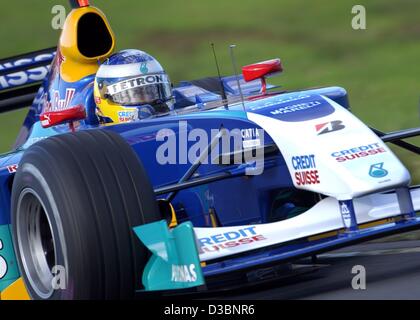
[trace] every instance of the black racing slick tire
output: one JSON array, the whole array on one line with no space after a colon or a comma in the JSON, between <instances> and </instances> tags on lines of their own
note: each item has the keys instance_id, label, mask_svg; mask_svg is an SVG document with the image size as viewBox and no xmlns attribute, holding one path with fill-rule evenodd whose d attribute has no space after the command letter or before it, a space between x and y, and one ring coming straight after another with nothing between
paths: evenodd
<instances>
[{"instance_id":1,"label":"black racing slick tire","mask_svg":"<svg viewBox=\"0 0 420 320\"><path fill-rule=\"evenodd\" d=\"M23 155L13 182L12 193L12 231L16 256L27 289L32 299L130 299L141 286L142 271L149 255L147 250L135 236L132 227L160 220L160 216L152 186L140 160L128 144L118 134L105 130L89 130L84 132L71 133L49 138L30 147Z\"/></svg>"}]
</instances>

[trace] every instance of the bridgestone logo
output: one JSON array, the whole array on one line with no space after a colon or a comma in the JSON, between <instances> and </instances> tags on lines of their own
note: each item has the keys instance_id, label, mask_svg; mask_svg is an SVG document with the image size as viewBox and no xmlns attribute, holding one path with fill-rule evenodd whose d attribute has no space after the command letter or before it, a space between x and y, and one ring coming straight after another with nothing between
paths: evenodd
<instances>
[{"instance_id":1,"label":"bridgestone logo","mask_svg":"<svg viewBox=\"0 0 420 320\"><path fill-rule=\"evenodd\" d=\"M108 93L111 95L127 90L134 88L156 84L168 83L169 82L167 76L162 74L157 74L159 75L153 75L143 76L122 81L112 85L108 86Z\"/></svg>"}]
</instances>

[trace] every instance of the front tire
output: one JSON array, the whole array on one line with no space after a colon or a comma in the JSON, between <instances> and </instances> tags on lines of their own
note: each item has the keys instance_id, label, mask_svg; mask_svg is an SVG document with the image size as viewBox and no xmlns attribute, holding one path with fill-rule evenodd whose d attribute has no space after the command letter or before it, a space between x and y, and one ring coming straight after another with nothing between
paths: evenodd
<instances>
[{"instance_id":1,"label":"front tire","mask_svg":"<svg viewBox=\"0 0 420 320\"><path fill-rule=\"evenodd\" d=\"M18 263L30 296L35 299L127 299L133 297L136 289L141 288L141 275L148 256L147 250L134 235L132 227L146 223L157 221L160 217L152 187L142 164L132 149L118 134L103 130L91 130L52 137L37 143L28 149L23 156L13 183L12 194L12 230Z\"/></svg>"}]
</instances>

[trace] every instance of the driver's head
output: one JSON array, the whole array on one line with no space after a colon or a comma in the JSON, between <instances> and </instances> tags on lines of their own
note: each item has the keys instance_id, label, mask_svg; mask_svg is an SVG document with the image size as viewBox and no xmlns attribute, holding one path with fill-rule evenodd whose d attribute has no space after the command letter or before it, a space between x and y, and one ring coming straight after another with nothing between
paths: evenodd
<instances>
[{"instance_id":1,"label":"driver's head","mask_svg":"<svg viewBox=\"0 0 420 320\"><path fill-rule=\"evenodd\" d=\"M114 123L119 123L132 121L170 112L172 110L174 101L172 94L171 83L169 78L158 61L148 54L139 50L130 49L121 51L108 58L99 68L95 79L94 90L95 100L98 110L99 115L110 120Z\"/></svg>"}]
</instances>

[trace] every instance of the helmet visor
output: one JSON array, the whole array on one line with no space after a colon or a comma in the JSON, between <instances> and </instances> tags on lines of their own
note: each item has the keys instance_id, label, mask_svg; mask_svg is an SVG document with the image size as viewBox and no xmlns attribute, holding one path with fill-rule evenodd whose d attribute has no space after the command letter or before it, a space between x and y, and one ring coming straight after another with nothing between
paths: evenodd
<instances>
[{"instance_id":1,"label":"helmet visor","mask_svg":"<svg viewBox=\"0 0 420 320\"><path fill-rule=\"evenodd\" d=\"M170 99L172 95L171 85L168 76L165 74L152 74L145 76L141 76L123 80L119 79L98 79L99 88L102 98L108 99L113 102L120 105L137 105L148 104L152 105L159 102L164 102Z\"/></svg>"}]
</instances>

